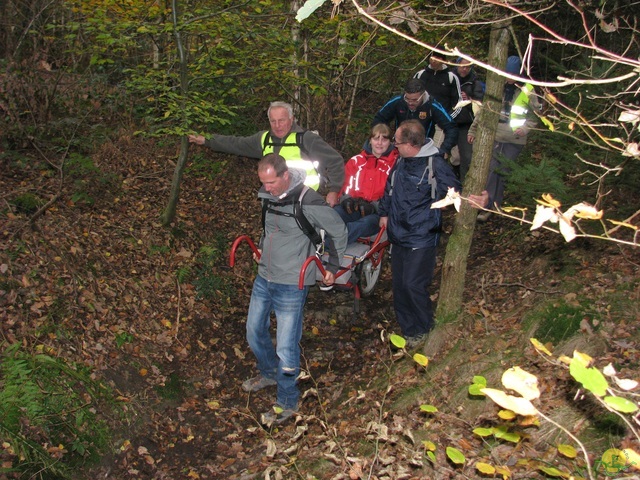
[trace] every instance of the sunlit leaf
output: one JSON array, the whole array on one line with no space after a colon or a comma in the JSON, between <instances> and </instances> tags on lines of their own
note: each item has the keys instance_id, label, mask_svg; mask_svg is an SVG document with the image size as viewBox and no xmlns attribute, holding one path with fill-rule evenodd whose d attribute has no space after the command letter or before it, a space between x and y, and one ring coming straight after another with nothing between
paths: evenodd
<instances>
[{"instance_id":1,"label":"sunlit leaf","mask_svg":"<svg viewBox=\"0 0 640 480\"><path fill-rule=\"evenodd\" d=\"M483 474L492 475L496 472L496 468L491 465L483 462L479 462L475 464L476 469Z\"/></svg>"},{"instance_id":2,"label":"sunlit leaf","mask_svg":"<svg viewBox=\"0 0 640 480\"><path fill-rule=\"evenodd\" d=\"M413 360L420 365L424 367L426 367L427 366L429 362L428 357L422 354L417 353L413 355Z\"/></svg>"},{"instance_id":3,"label":"sunlit leaf","mask_svg":"<svg viewBox=\"0 0 640 480\"><path fill-rule=\"evenodd\" d=\"M565 217L561 215L558 217L559 221L559 227L561 235L563 236L566 242L571 242L577 236L574 228L570 220L565 218Z\"/></svg>"},{"instance_id":4,"label":"sunlit leaf","mask_svg":"<svg viewBox=\"0 0 640 480\"><path fill-rule=\"evenodd\" d=\"M505 371L502 376L502 382L505 388L512 390L520 394L524 398L528 400L533 400L540 397L540 392L538 388L538 380L536 376L516 366Z\"/></svg>"},{"instance_id":5,"label":"sunlit leaf","mask_svg":"<svg viewBox=\"0 0 640 480\"><path fill-rule=\"evenodd\" d=\"M628 223L616 221L614 220L607 220L611 223L615 225L623 226L627 228L630 228L634 230L638 230L639 227L636 226Z\"/></svg>"},{"instance_id":6,"label":"sunlit leaf","mask_svg":"<svg viewBox=\"0 0 640 480\"><path fill-rule=\"evenodd\" d=\"M500 439L514 443L518 443L522 437L518 433L509 431L506 426L500 426L493 429L493 434L496 438Z\"/></svg>"},{"instance_id":7,"label":"sunlit leaf","mask_svg":"<svg viewBox=\"0 0 640 480\"><path fill-rule=\"evenodd\" d=\"M562 205L559 201L555 200L551 194L543 194L541 200L537 199L536 198L536 202L545 206L554 208L558 208Z\"/></svg>"},{"instance_id":8,"label":"sunlit leaf","mask_svg":"<svg viewBox=\"0 0 640 480\"><path fill-rule=\"evenodd\" d=\"M628 464L637 470L640 470L640 454L638 454L635 450L628 448L621 450L628 461Z\"/></svg>"},{"instance_id":9,"label":"sunlit leaf","mask_svg":"<svg viewBox=\"0 0 640 480\"><path fill-rule=\"evenodd\" d=\"M498 415L501 419L509 421L509 420L513 420L516 416L516 415L513 411L509 410L499 410Z\"/></svg>"},{"instance_id":10,"label":"sunlit leaf","mask_svg":"<svg viewBox=\"0 0 640 480\"><path fill-rule=\"evenodd\" d=\"M534 216L530 230L535 230L539 228L548 221L554 223L558 223L558 216L554 208L541 205L536 205L536 212Z\"/></svg>"},{"instance_id":11,"label":"sunlit leaf","mask_svg":"<svg viewBox=\"0 0 640 480\"><path fill-rule=\"evenodd\" d=\"M324 4L325 0L307 0L303 6L299 9L296 15L296 21L301 22L306 19L315 12L318 8Z\"/></svg>"},{"instance_id":12,"label":"sunlit leaf","mask_svg":"<svg viewBox=\"0 0 640 480\"><path fill-rule=\"evenodd\" d=\"M460 211L461 201L460 194L453 188L449 186L447 194L444 198L436 202L432 203L431 209L436 209L443 208L450 205L454 205L456 211Z\"/></svg>"},{"instance_id":13,"label":"sunlit leaf","mask_svg":"<svg viewBox=\"0 0 640 480\"><path fill-rule=\"evenodd\" d=\"M502 476L503 480L507 480L507 479L511 478L511 472L508 467L504 466L496 466L496 473L497 473Z\"/></svg>"},{"instance_id":14,"label":"sunlit leaf","mask_svg":"<svg viewBox=\"0 0 640 480\"><path fill-rule=\"evenodd\" d=\"M477 384L474 384L470 385L468 390L470 395L482 396L486 396L485 395L481 390L486 387L484 386L486 385Z\"/></svg>"},{"instance_id":15,"label":"sunlit leaf","mask_svg":"<svg viewBox=\"0 0 640 480\"><path fill-rule=\"evenodd\" d=\"M608 365L604 367L602 371L604 375L609 376L615 376L617 373L615 369L611 363L608 364Z\"/></svg>"},{"instance_id":16,"label":"sunlit leaf","mask_svg":"<svg viewBox=\"0 0 640 480\"><path fill-rule=\"evenodd\" d=\"M554 467L553 467L542 466L538 468L547 475L554 477L570 478L570 474L561 471Z\"/></svg>"},{"instance_id":17,"label":"sunlit leaf","mask_svg":"<svg viewBox=\"0 0 640 480\"><path fill-rule=\"evenodd\" d=\"M640 121L640 110L634 110L636 111L634 111L630 110L621 112L620 117L619 115L618 121L623 122L627 122L636 123Z\"/></svg>"},{"instance_id":18,"label":"sunlit leaf","mask_svg":"<svg viewBox=\"0 0 640 480\"><path fill-rule=\"evenodd\" d=\"M433 451L427 451L427 456L430 461L435 464L436 462L436 457Z\"/></svg>"},{"instance_id":19,"label":"sunlit leaf","mask_svg":"<svg viewBox=\"0 0 640 480\"><path fill-rule=\"evenodd\" d=\"M614 380L618 387L622 389L622 390L629 391L634 389L638 387L638 382L634 380L628 379L619 379L618 377L614 377Z\"/></svg>"},{"instance_id":20,"label":"sunlit leaf","mask_svg":"<svg viewBox=\"0 0 640 480\"><path fill-rule=\"evenodd\" d=\"M625 398L616 396L605 396L603 400L608 405L615 410L624 413L633 413L639 410L638 405L632 402Z\"/></svg>"},{"instance_id":21,"label":"sunlit leaf","mask_svg":"<svg viewBox=\"0 0 640 480\"><path fill-rule=\"evenodd\" d=\"M623 153L621 154L624 156L636 157L640 156L640 149L638 143L632 142L627 144Z\"/></svg>"},{"instance_id":22,"label":"sunlit leaf","mask_svg":"<svg viewBox=\"0 0 640 480\"><path fill-rule=\"evenodd\" d=\"M466 459L464 455L463 455L461 451L453 447L447 447L446 450L447 457L454 463L460 465L465 463Z\"/></svg>"},{"instance_id":23,"label":"sunlit leaf","mask_svg":"<svg viewBox=\"0 0 640 480\"><path fill-rule=\"evenodd\" d=\"M478 427L473 430L473 433L481 437L485 437L492 436L493 434L493 429L489 428Z\"/></svg>"},{"instance_id":24,"label":"sunlit leaf","mask_svg":"<svg viewBox=\"0 0 640 480\"><path fill-rule=\"evenodd\" d=\"M480 390L491 398L496 403L500 406L506 409L511 410L517 414L522 415L535 415L538 413L535 407L531 403L530 401L524 398L511 396L500 390L489 388L484 388Z\"/></svg>"},{"instance_id":25,"label":"sunlit leaf","mask_svg":"<svg viewBox=\"0 0 640 480\"><path fill-rule=\"evenodd\" d=\"M602 471L605 475L610 474L614 474L620 473L627 468L634 466L634 464L626 450L620 450L616 448L611 448L604 452L601 458Z\"/></svg>"},{"instance_id":26,"label":"sunlit leaf","mask_svg":"<svg viewBox=\"0 0 640 480\"><path fill-rule=\"evenodd\" d=\"M555 128L553 124L548 118L544 116L541 116L539 117L544 125L551 131L555 131Z\"/></svg>"},{"instance_id":27,"label":"sunlit leaf","mask_svg":"<svg viewBox=\"0 0 640 480\"><path fill-rule=\"evenodd\" d=\"M422 441L422 443L426 451L432 452L436 450L436 446L433 442L424 440L426 441Z\"/></svg>"},{"instance_id":28,"label":"sunlit leaf","mask_svg":"<svg viewBox=\"0 0 640 480\"><path fill-rule=\"evenodd\" d=\"M401 349L405 348L406 344L406 340L401 336L396 334L392 334L389 338L390 342L396 347L400 349Z\"/></svg>"},{"instance_id":29,"label":"sunlit leaf","mask_svg":"<svg viewBox=\"0 0 640 480\"><path fill-rule=\"evenodd\" d=\"M601 397L605 395L608 387L608 382L600 371L594 367L587 368L584 363L584 359L575 356L575 353L571 362L569 371L573 378L577 381L582 384L584 388L596 395Z\"/></svg>"},{"instance_id":30,"label":"sunlit leaf","mask_svg":"<svg viewBox=\"0 0 640 480\"><path fill-rule=\"evenodd\" d=\"M472 380L474 384L485 386L487 385L487 381L485 377L481 376L474 376Z\"/></svg>"},{"instance_id":31,"label":"sunlit leaf","mask_svg":"<svg viewBox=\"0 0 640 480\"><path fill-rule=\"evenodd\" d=\"M537 350L549 356L553 356L552 355L548 348L535 338L530 338L530 341L536 350Z\"/></svg>"},{"instance_id":32,"label":"sunlit leaf","mask_svg":"<svg viewBox=\"0 0 640 480\"><path fill-rule=\"evenodd\" d=\"M438 410L435 406L431 405L420 405L420 410L424 412L430 413L434 413L438 411Z\"/></svg>"},{"instance_id":33,"label":"sunlit leaf","mask_svg":"<svg viewBox=\"0 0 640 480\"><path fill-rule=\"evenodd\" d=\"M573 446L565 444L560 444L556 446L559 453L568 458L576 458L577 454L576 450Z\"/></svg>"},{"instance_id":34,"label":"sunlit leaf","mask_svg":"<svg viewBox=\"0 0 640 480\"><path fill-rule=\"evenodd\" d=\"M585 202L581 202L581 203L574 205L567 210L564 214L566 218L570 219L574 216L581 218L594 220L598 220L602 218L603 212L596 209L597 208Z\"/></svg>"}]
</instances>

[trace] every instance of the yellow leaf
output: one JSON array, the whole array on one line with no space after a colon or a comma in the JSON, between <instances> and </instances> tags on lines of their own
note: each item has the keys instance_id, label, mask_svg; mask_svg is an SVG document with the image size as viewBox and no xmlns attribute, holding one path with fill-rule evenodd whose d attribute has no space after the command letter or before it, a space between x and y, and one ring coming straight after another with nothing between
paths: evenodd
<instances>
[{"instance_id":1,"label":"yellow leaf","mask_svg":"<svg viewBox=\"0 0 640 480\"><path fill-rule=\"evenodd\" d=\"M509 421L509 420L513 420L516 416L516 415L513 411L509 410L499 410L498 415L501 419Z\"/></svg>"},{"instance_id":2,"label":"yellow leaf","mask_svg":"<svg viewBox=\"0 0 640 480\"><path fill-rule=\"evenodd\" d=\"M313 326L312 329L312 333L315 335L319 335L319 329L315 326Z\"/></svg>"},{"instance_id":3,"label":"yellow leaf","mask_svg":"<svg viewBox=\"0 0 640 480\"><path fill-rule=\"evenodd\" d=\"M593 362L593 358L586 354L580 352L576 350L573 354L573 359L582 364L583 366L588 367Z\"/></svg>"},{"instance_id":4,"label":"yellow leaf","mask_svg":"<svg viewBox=\"0 0 640 480\"><path fill-rule=\"evenodd\" d=\"M526 416L533 415L537 415L537 410L530 401L524 398L511 396L500 390L489 388L484 388L479 390L492 399L498 405L506 409L511 410L517 414Z\"/></svg>"},{"instance_id":5,"label":"yellow leaf","mask_svg":"<svg viewBox=\"0 0 640 480\"><path fill-rule=\"evenodd\" d=\"M541 200L537 200L535 201L543 205L554 208L558 208L562 205L559 201L555 200L551 194L543 194Z\"/></svg>"},{"instance_id":6,"label":"yellow leaf","mask_svg":"<svg viewBox=\"0 0 640 480\"><path fill-rule=\"evenodd\" d=\"M167 319L162 319L161 321L162 325L169 329L172 327L172 322Z\"/></svg>"},{"instance_id":7,"label":"yellow leaf","mask_svg":"<svg viewBox=\"0 0 640 480\"><path fill-rule=\"evenodd\" d=\"M552 104L556 104L557 102L557 97L551 93L546 91L544 96L547 101Z\"/></svg>"},{"instance_id":8,"label":"yellow leaf","mask_svg":"<svg viewBox=\"0 0 640 480\"><path fill-rule=\"evenodd\" d=\"M572 360L571 359L571 358L565 355L562 355L557 359L561 362L567 365L570 365Z\"/></svg>"},{"instance_id":9,"label":"yellow leaf","mask_svg":"<svg viewBox=\"0 0 640 480\"><path fill-rule=\"evenodd\" d=\"M436 450L436 446L433 442L429 441L422 441L425 450L430 451L434 451Z\"/></svg>"},{"instance_id":10,"label":"yellow leaf","mask_svg":"<svg viewBox=\"0 0 640 480\"><path fill-rule=\"evenodd\" d=\"M524 398L528 400L536 399L540 397L540 392L538 388L538 381L537 377L516 366L509 369L504 372L502 378L502 382L505 387L518 393Z\"/></svg>"},{"instance_id":11,"label":"yellow leaf","mask_svg":"<svg viewBox=\"0 0 640 480\"><path fill-rule=\"evenodd\" d=\"M417 353L413 355L413 360L420 365L424 367L428 366L429 361L428 359L429 358L424 355Z\"/></svg>"},{"instance_id":12,"label":"yellow leaf","mask_svg":"<svg viewBox=\"0 0 640 480\"><path fill-rule=\"evenodd\" d=\"M638 227L634 225L628 223L616 221L614 220L607 220L610 222L615 225L623 226L634 230L638 230Z\"/></svg>"},{"instance_id":13,"label":"yellow leaf","mask_svg":"<svg viewBox=\"0 0 640 480\"><path fill-rule=\"evenodd\" d=\"M547 355L552 356L552 354L546 346L536 339L534 338L530 338L530 341L533 345L536 350L541 352Z\"/></svg>"},{"instance_id":14,"label":"yellow leaf","mask_svg":"<svg viewBox=\"0 0 640 480\"><path fill-rule=\"evenodd\" d=\"M540 118L544 125L551 131L555 131L555 128L553 124L548 118L544 116L540 116Z\"/></svg>"},{"instance_id":15,"label":"yellow leaf","mask_svg":"<svg viewBox=\"0 0 640 480\"><path fill-rule=\"evenodd\" d=\"M496 473L502 475L503 480L507 480L507 479L511 478L511 473L508 467L504 466L497 466L496 469Z\"/></svg>"},{"instance_id":16,"label":"yellow leaf","mask_svg":"<svg viewBox=\"0 0 640 480\"><path fill-rule=\"evenodd\" d=\"M623 454L625 455L628 460L630 465L637 470L640 470L640 455L637 453L632 449L627 448L622 450Z\"/></svg>"},{"instance_id":17,"label":"yellow leaf","mask_svg":"<svg viewBox=\"0 0 640 480\"><path fill-rule=\"evenodd\" d=\"M484 474L491 475L493 475L496 471L495 467L489 464L481 462L477 462L475 466L478 471Z\"/></svg>"},{"instance_id":18,"label":"yellow leaf","mask_svg":"<svg viewBox=\"0 0 640 480\"><path fill-rule=\"evenodd\" d=\"M568 458L572 459L577 457L577 452L575 448L573 446L565 444L558 444L557 447L558 452Z\"/></svg>"},{"instance_id":19,"label":"yellow leaf","mask_svg":"<svg viewBox=\"0 0 640 480\"><path fill-rule=\"evenodd\" d=\"M148 370L146 368L142 368L139 370L139 374L142 376L146 376L148 374Z\"/></svg>"}]
</instances>

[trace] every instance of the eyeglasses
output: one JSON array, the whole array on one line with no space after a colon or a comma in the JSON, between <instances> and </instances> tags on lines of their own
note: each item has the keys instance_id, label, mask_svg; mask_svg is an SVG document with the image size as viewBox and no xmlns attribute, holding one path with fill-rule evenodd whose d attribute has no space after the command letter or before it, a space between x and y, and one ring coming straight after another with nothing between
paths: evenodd
<instances>
[{"instance_id":1,"label":"eyeglasses","mask_svg":"<svg viewBox=\"0 0 640 480\"><path fill-rule=\"evenodd\" d=\"M406 102L412 104L417 104L421 102L425 92L423 92L419 97L414 99L408 98L406 92L403 97ZM415 94L411 94L409 95L413 95Z\"/></svg>"},{"instance_id":2,"label":"eyeglasses","mask_svg":"<svg viewBox=\"0 0 640 480\"><path fill-rule=\"evenodd\" d=\"M407 144L410 142L397 142L395 136L394 136L392 140L392 141L396 146L401 145Z\"/></svg>"}]
</instances>

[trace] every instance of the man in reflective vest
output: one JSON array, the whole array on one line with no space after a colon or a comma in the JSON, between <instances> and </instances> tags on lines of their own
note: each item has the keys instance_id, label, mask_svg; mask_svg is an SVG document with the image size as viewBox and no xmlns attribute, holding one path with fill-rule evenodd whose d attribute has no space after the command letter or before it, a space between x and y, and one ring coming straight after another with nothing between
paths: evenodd
<instances>
[{"instance_id":1,"label":"man in reflective vest","mask_svg":"<svg viewBox=\"0 0 640 480\"><path fill-rule=\"evenodd\" d=\"M505 185L505 176L510 170L508 165L503 162L504 159L515 160L526 144L529 131L536 126L536 118L533 112L541 109L541 105L532 85L528 83L518 83L508 78L505 83L503 98L503 103L495 138L494 147L486 189L489 193L489 208L499 209L503 201ZM520 75L521 61L518 56L511 56L507 59L506 72L515 75ZM476 116L469 130L467 140L472 144L476 136L477 122L480 116ZM483 212L476 217L482 222L489 220L490 212Z\"/></svg>"},{"instance_id":2,"label":"man in reflective vest","mask_svg":"<svg viewBox=\"0 0 640 480\"><path fill-rule=\"evenodd\" d=\"M270 128L245 137L214 134L207 138L201 135L189 135L189 142L208 147L219 152L259 159L268 154L275 153L285 157L288 168L297 168L306 171L305 184L326 194L326 202L332 206L338 204L338 198L344 179L344 161L341 155L314 132L304 130L295 123L292 106L288 103L277 101L270 104L267 115L269 119Z\"/></svg>"}]
</instances>

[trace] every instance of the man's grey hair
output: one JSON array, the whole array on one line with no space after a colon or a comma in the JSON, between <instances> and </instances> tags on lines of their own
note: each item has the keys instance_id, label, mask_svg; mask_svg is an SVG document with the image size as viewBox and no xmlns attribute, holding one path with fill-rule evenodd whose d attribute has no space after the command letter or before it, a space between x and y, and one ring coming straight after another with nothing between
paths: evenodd
<instances>
[{"instance_id":1,"label":"man's grey hair","mask_svg":"<svg viewBox=\"0 0 640 480\"><path fill-rule=\"evenodd\" d=\"M286 102L280 101L273 101L275 102L271 102L267 112L268 118L270 114L270 113L273 108L283 108L287 110L289 119L294 117L292 105Z\"/></svg>"}]
</instances>

